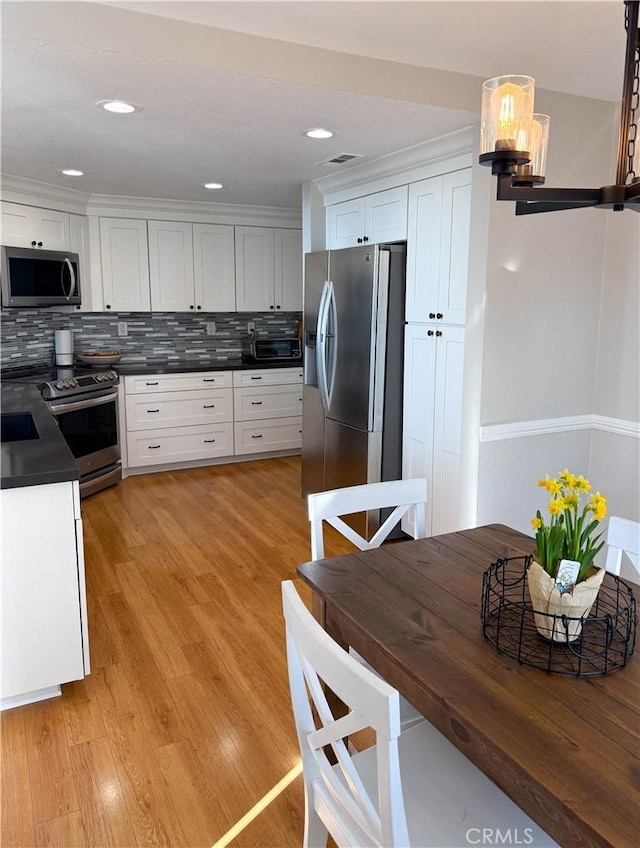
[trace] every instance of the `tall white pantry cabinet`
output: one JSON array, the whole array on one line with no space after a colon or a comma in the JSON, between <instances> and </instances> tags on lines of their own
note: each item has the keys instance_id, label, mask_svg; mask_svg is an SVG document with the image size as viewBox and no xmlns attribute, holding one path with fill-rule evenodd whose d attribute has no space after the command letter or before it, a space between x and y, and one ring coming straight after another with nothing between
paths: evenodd
<instances>
[{"instance_id":1,"label":"tall white pantry cabinet","mask_svg":"<svg viewBox=\"0 0 640 848\"><path fill-rule=\"evenodd\" d=\"M405 337L405 372L403 414L403 478L426 477L428 485L427 534L434 535L460 529L460 464L465 311L468 269L471 186L471 168L466 168L410 184L408 204L406 328Z\"/></svg>"}]
</instances>

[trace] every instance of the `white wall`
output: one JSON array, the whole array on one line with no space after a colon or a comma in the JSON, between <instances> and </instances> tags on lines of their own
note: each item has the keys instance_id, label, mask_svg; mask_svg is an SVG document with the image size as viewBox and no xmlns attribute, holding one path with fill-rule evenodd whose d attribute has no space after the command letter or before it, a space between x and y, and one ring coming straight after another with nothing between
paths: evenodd
<instances>
[{"instance_id":1,"label":"white wall","mask_svg":"<svg viewBox=\"0 0 640 848\"><path fill-rule=\"evenodd\" d=\"M640 423L640 215L631 211L620 213L607 212L606 237L597 362L594 392L594 413L605 418L604 425L610 429L596 430L592 433L589 475L595 486L609 498L609 513L640 521L640 424L635 435L613 432L616 426L623 430L629 429L629 422Z\"/></svg>"},{"instance_id":2,"label":"white wall","mask_svg":"<svg viewBox=\"0 0 640 848\"><path fill-rule=\"evenodd\" d=\"M477 284L471 292L470 314L477 326L469 339L467 370L481 370L478 427L545 420L551 432L540 435L480 442L477 463L477 522L501 521L530 533L530 517L547 502L537 487L537 480L547 473L553 475L567 466L575 472L593 476L598 469L592 462L592 435L590 429L563 430L568 416L588 420L595 411L596 378L608 341L599 344L603 276L618 272L607 259L615 248L607 240L608 218L616 213L593 209L560 211L516 217L513 203L490 200L484 291ZM617 133L614 104L539 91L535 109L551 114L551 135L547 184L554 187L567 186L595 187L612 182L611 155ZM595 486L618 502L628 500L628 480L608 481L608 492L598 479L593 479ZM607 308L606 334L618 334L613 305ZM624 332L619 338L620 350L612 355L635 355ZM627 243L618 247L627 252Z\"/></svg>"}]
</instances>

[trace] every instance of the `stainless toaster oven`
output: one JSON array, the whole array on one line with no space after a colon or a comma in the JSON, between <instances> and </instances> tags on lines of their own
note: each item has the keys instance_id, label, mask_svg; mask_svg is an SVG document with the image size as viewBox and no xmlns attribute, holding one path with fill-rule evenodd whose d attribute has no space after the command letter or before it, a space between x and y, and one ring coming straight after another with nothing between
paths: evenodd
<instances>
[{"instance_id":1,"label":"stainless toaster oven","mask_svg":"<svg viewBox=\"0 0 640 848\"><path fill-rule=\"evenodd\" d=\"M295 361L301 359L301 346L299 338L287 339L277 338L271 339L265 338L261 339L255 338L249 341L249 354L250 358L256 361L265 361L288 360Z\"/></svg>"}]
</instances>

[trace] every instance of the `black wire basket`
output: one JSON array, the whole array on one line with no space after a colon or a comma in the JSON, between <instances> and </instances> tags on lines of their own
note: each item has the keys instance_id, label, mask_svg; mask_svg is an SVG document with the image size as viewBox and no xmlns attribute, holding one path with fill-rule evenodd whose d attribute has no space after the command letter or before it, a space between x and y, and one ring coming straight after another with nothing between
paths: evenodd
<instances>
[{"instance_id":1,"label":"black wire basket","mask_svg":"<svg viewBox=\"0 0 640 848\"><path fill-rule=\"evenodd\" d=\"M564 616L547 615L552 633L554 627L569 634L571 622L581 622L580 634L571 641L556 642L541 636L535 626L534 612L527 584L527 570L533 559L530 555L496 560L484 573L481 614L484 636L498 651L516 659L519 663L552 673L575 676L605 675L624 667L634 652L637 619L635 598L631 587L622 579L610 573L605 574L596 599L589 614L577 620Z\"/></svg>"}]
</instances>

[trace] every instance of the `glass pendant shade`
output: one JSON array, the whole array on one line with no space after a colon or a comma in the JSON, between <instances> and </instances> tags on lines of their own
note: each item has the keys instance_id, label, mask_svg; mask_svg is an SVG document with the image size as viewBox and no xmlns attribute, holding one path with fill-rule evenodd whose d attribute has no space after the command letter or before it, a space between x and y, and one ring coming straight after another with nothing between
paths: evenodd
<instances>
[{"instance_id":1,"label":"glass pendant shade","mask_svg":"<svg viewBox=\"0 0 640 848\"><path fill-rule=\"evenodd\" d=\"M535 83L533 78L526 76L507 75L490 79L483 83L482 94L481 137L481 153L512 150L517 151L530 151Z\"/></svg>"},{"instance_id":2,"label":"glass pendant shade","mask_svg":"<svg viewBox=\"0 0 640 848\"><path fill-rule=\"evenodd\" d=\"M532 174L539 177L544 177L545 173L550 119L548 115L533 113L530 153L531 160L530 165Z\"/></svg>"}]
</instances>

